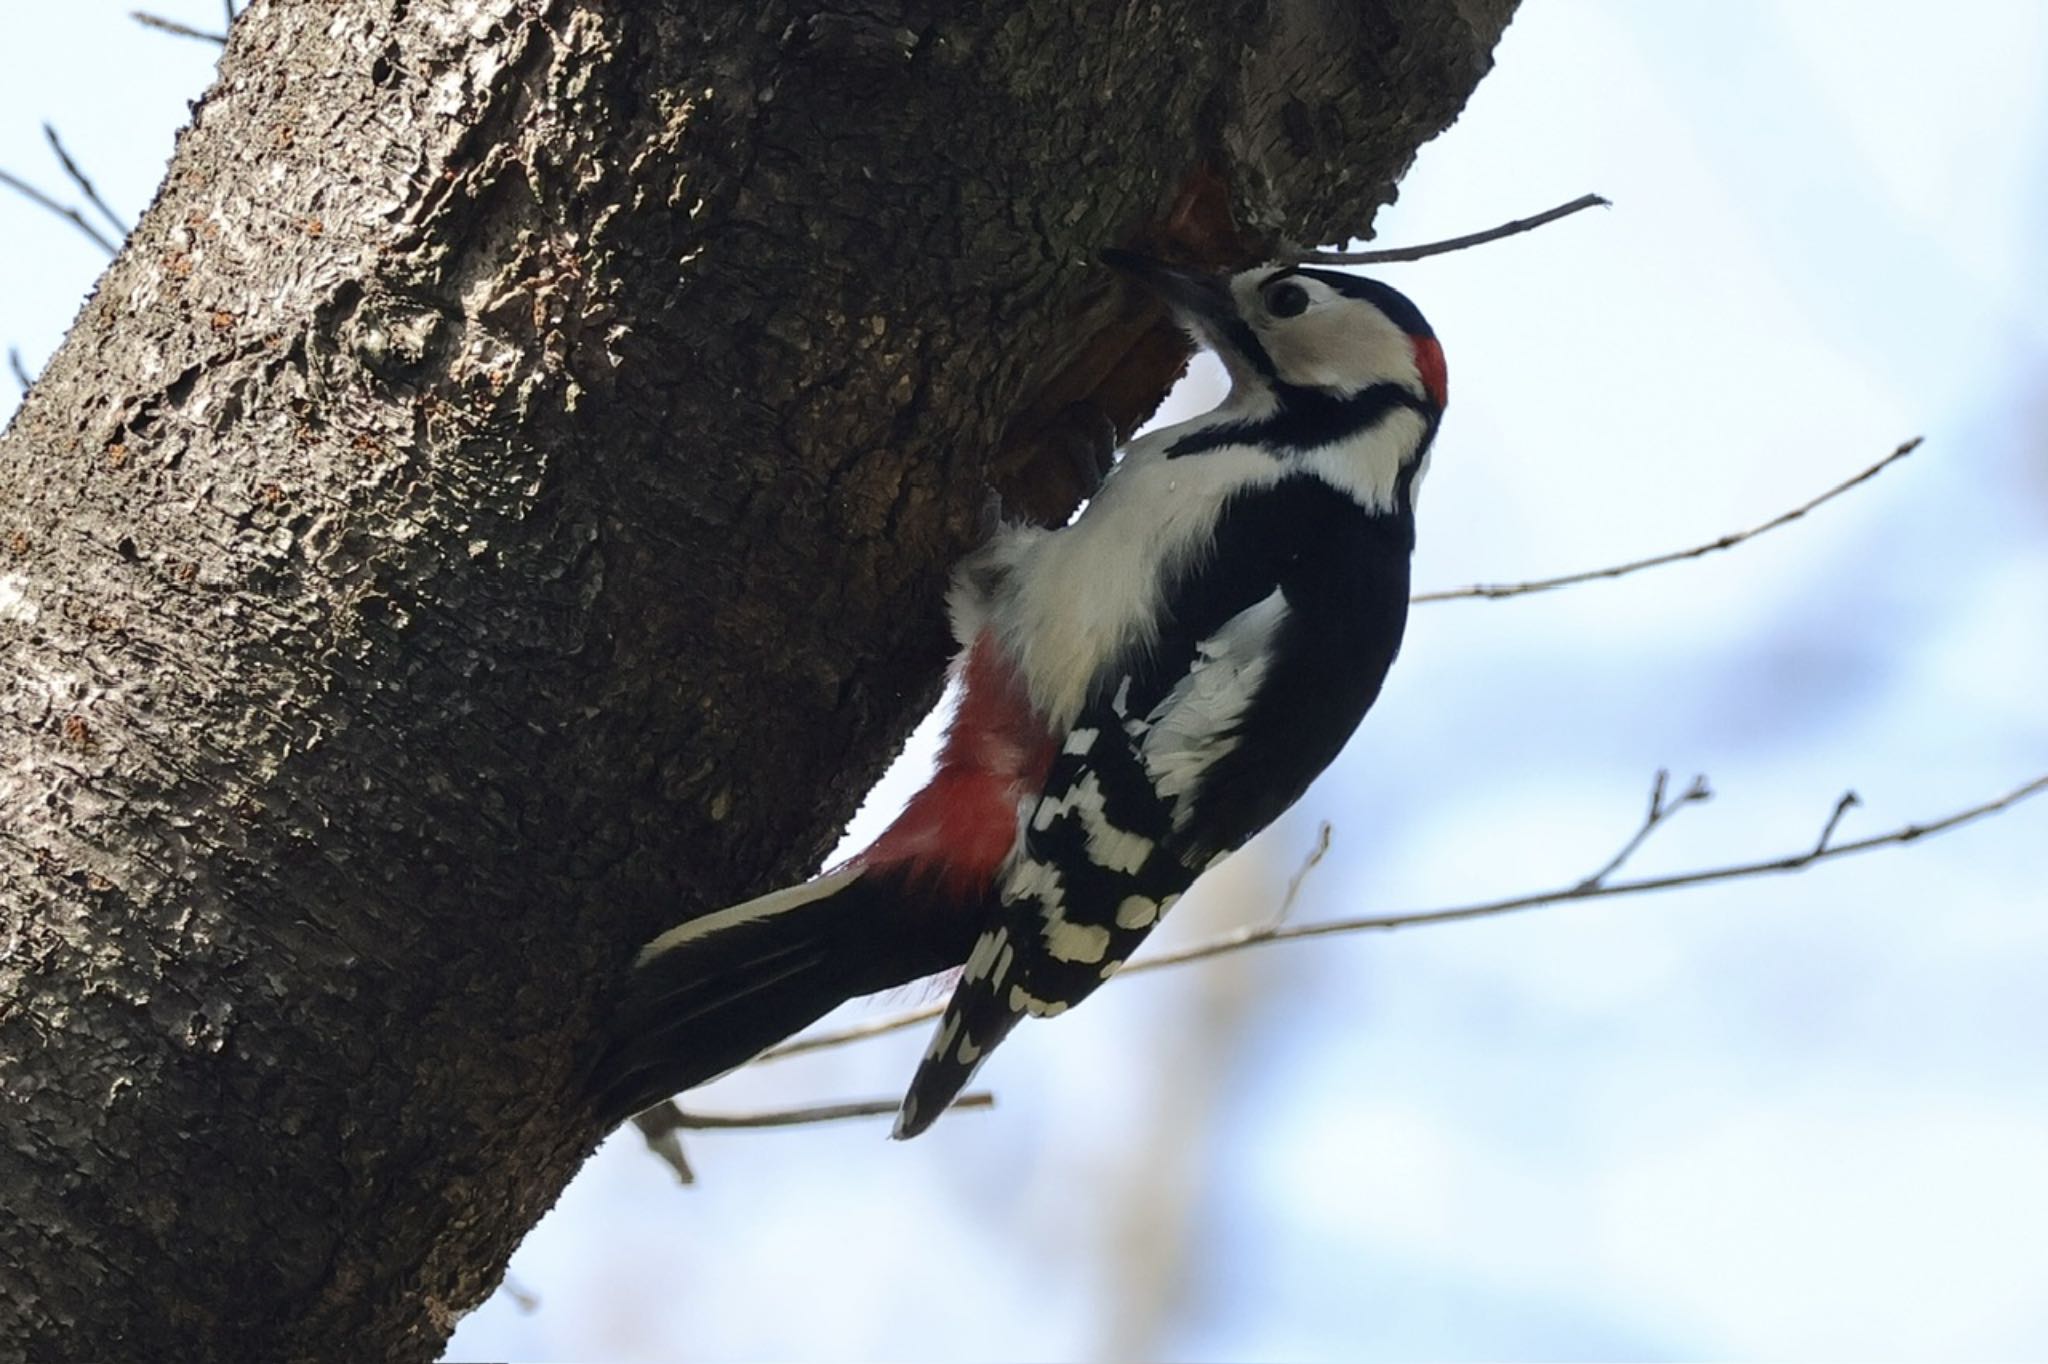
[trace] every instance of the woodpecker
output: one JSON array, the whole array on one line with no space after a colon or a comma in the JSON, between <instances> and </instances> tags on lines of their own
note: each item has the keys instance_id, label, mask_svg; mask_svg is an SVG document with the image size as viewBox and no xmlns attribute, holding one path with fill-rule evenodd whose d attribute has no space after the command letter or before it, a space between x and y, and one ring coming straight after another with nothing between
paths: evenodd
<instances>
[{"instance_id":1,"label":"woodpecker","mask_svg":"<svg viewBox=\"0 0 2048 1364\"><path fill-rule=\"evenodd\" d=\"M1133 440L1080 516L1062 529L1007 527L957 568L948 600L960 694L931 779L868 850L808 882L681 922L640 949L598 1078L599 1110L611 1122L740 1064L845 1000L963 966L897 1117L899 1139L928 1129L1022 1017L1063 1014L1114 974L1191 883L1289 808L1338 753L1378 694L1404 635L1416 496L1447 399L1444 352L1417 307L1387 284L1342 272L1278 263L1224 276L1175 267L1126 251L1105 251L1102 259L1157 295L1227 369L1231 392L1214 412Z\"/></svg>"}]
</instances>

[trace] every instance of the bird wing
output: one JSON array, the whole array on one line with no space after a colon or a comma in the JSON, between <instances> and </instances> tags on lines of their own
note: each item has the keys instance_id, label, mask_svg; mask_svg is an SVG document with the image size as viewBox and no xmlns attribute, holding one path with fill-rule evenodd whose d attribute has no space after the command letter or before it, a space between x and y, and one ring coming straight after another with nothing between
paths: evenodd
<instances>
[{"instance_id":1,"label":"bird wing","mask_svg":"<svg viewBox=\"0 0 2048 1364\"><path fill-rule=\"evenodd\" d=\"M1376 695L1399 643L1406 610L1411 521L1374 514L1325 482L1304 476L1242 494L1224 508L1210 553L1169 588L1154 644L1110 661L1099 673L1079 716L1064 737L1000 888L1002 912L978 940L899 1114L898 1136L911 1136L931 1123L1022 1016L1063 1013L1114 973L1195 878L1286 810L1336 754Z\"/></svg>"}]
</instances>

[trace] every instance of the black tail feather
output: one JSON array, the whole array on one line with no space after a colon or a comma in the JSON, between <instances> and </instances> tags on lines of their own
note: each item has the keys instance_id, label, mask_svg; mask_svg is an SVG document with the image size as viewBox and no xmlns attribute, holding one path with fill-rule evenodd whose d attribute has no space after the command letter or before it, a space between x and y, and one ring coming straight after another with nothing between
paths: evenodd
<instances>
[{"instance_id":1,"label":"black tail feather","mask_svg":"<svg viewBox=\"0 0 2048 1364\"><path fill-rule=\"evenodd\" d=\"M981 921L975 907L943 904L890 869L874 869L806 901L800 888L752 903L776 906L751 918L734 909L735 920L677 943L656 939L633 967L609 1026L610 1042L596 1069L592 1087L598 1112L607 1126L737 1067L851 998L896 987L962 963Z\"/></svg>"},{"instance_id":2,"label":"black tail feather","mask_svg":"<svg viewBox=\"0 0 2048 1364\"><path fill-rule=\"evenodd\" d=\"M954 1102L996 1046L1005 1039L1025 1015L1022 1010L1010 1008L983 982L963 982L939 1025L904 1097L892 1135L899 1140L909 1140L927 1130Z\"/></svg>"}]
</instances>

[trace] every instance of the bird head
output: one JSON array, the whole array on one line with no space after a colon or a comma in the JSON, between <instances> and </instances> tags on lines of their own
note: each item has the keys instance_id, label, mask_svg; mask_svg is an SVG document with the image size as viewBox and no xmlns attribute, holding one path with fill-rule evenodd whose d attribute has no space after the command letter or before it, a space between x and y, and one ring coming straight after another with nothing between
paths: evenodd
<instances>
[{"instance_id":1,"label":"bird head","mask_svg":"<svg viewBox=\"0 0 2048 1364\"><path fill-rule=\"evenodd\" d=\"M1178 320L1218 353L1231 375L1235 395L1247 399L1268 391L1284 408L1291 394L1308 402L1342 401L1391 383L1436 415L1447 402L1447 379L1442 349L1420 311L1402 293L1379 281L1334 270L1273 263L1229 275L1171 266L1137 253L1113 249L1102 252L1103 261L1138 281L1167 302Z\"/></svg>"}]
</instances>

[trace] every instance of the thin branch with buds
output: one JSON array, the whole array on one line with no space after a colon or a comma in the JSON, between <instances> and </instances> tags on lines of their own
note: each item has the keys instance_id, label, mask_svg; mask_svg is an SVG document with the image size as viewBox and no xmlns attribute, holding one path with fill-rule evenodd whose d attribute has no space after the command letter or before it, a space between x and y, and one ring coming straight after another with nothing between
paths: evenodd
<instances>
[{"instance_id":1,"label":"thin branch with buds","mask_svg":"<svg viewBox=\"0 0 2048 1364\"><path fill-rule=\"evenodd\" d=\"M1597 887L1604 884L1612 874L1621 869L1659 827L1685 806L1710 800L1712 792L1704 775L1696 775L1686 790L1674 800L1665 801L1669 772L1661 768L1654 777L1647 814L1641 826L1608 863L1579 883L1579 889Z\"/></svg>"},{"instance_id":2,"label":"thin branch with buds","mask_svg":"<svg viewBox=\"0 0 2048 1364\"><path fill-rule=\"evenodd\" d=\"M2048 790L2048 775L2043 775L2005 794L1921 824L1911 824L1854 841L1831 844L1828 840L1851 803L1839 800L1820 843L1808 851L1696 871L1622 881L1603 880L1620 862L1574 884L1553 890L1453 907L1375 916L1359 916L1302 925L1268 924L1249 926L1189 946L1133 961L1119 972L1120 977L1194 962L1265 944L1491 917L1538 907L1797 872L1826 861L1941 834L2004 811ZM942 1007L934 1005L792 1040L762 1054L761 1061L820 1050L908 1028L938 1016ZM1632 857L1647 834L1632 840L1624 852ZM1669 811L1647 827L1655 828L1668 820ZM1696 798L1686 795L1674 804L1682 805Z\"/></svg>"},{"instance_id":3,"label":"thin branch with buds","mask_svg":"<svg viewBox=\"0 0 2048 1364\"><path fill-rule=\"evenodd\" d=\"M1410 262L1485 244L1529 231L1590 208L1611 206L1611 202L1598 194L1586 194L1572 201L1527 218L1514 220L1491 229L1441 241L1409 247L1372 249L1353 252L1315 250L1299 253L1301 263L1349 265Z\"/></svg>"},{"instance_id":4,"label":"thin branch with buds","mask_svg":"<svg viewBox=\"0 0 2048 1364\"><path fill-rule=\"evenodd\" d=\"M1838 800L1822 830L1814 849L1814 856L1819 857L1828 851L1830 841L1838 826L1849 810L1862 804L1855 790L1847 790Z\"/></svg>"},{"instance_id":5,"label":"thin branch with buds","mask_svg":"<svg viewBox=\"0 0 2048 1364\"><path fill-rule=\"evenodd\" d=\"M1330 849L1333 830L1331 823L1326 820L1319 822L1316 840L1310 851L1289 879L1280 903L1273 917L1274 923L1284 923L1290 914L1306 879L1323 860Z\"/></svg>"},{"instance_id":6,"label":"thin branch with buds","mask_svg":"<svg viewBox=\"0 0 2048 1364\"><path fill-rule=\"evenodd\" d=\"M1917 436L1906 441L1882 459L1804 503L1750 529L1723 535L1715 540L1688 548L1608 567L1513 584L1475 585L1414 595L1410 600L1416 604L1473 598L1496 599L1547 591L1597 580L1615 578L1732 548L1796 521L1825 504L1863 484L1919 448L1924 439Z\"/></svg>"}]
</instances>

